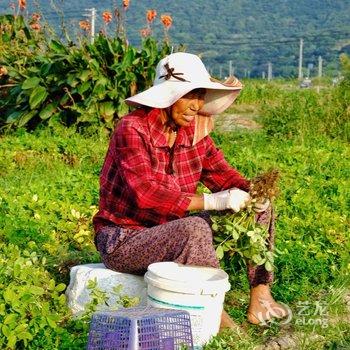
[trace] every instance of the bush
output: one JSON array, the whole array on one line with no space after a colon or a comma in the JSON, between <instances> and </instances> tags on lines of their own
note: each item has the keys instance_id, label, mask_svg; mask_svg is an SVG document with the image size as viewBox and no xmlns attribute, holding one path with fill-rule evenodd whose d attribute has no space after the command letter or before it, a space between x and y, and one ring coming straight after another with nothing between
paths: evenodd
<instances>
[{"instance_id":1,"label":"bush","mask_svg":"<svg viewBox=\"0 0 350 350\"><path fill-rule=\"evenodd\" d=\"M18 247L14 245L7 245L0 243L0 317L1 330L0 337L0 347L12 349L29 346L38 334L43 334L47 339L52 338L52 333L61 327L59 324L69 313L66 307L66 298L62 293L65 289L65 284L56 284L55 280L51 278L45 267L46 263L45 258L40 259L35 251L32 251L33 246L29 245L27 250L20 251Z\"/></svg>"},{"instance_id":2,"label":"bush","mask_svg":"<svg viewBox=\"0 0 350 350\"><path fill-rule=\"evenodd\" d=\"M341 59L344 74L344 78L340 85L329 90L318 93L314 90L295 91L285 95L281 95L280 99L276 104L265 103L262 110L263 116L262 121L268 135L284 138L297 137L303 139L307 136L311 136L316 137L320 134L324 134L334 138L340 138L346 141L350 141L350 87L349 58L343 55Z\"/></svg>"},{"instance_id":3,"label":"bush","mask_svg":"<svg viewBox=\"0 0 350 350\"><path fill-rule=\"evenodd\" d=\"M0 23L12 26L14 35L6 36L5 44L9 50L0 51L0 66L7 73L0 75L0 82L8 88L2 92L2 99L0 103L0 127L7 129L26 126L32 129L41 124L48 124L52 120L57 120L67 125L75 123L82 125L90 124L105 125L112 129L115 120L130 110L124 101L125 98L145 89L152 84L155 73L154 69L157 62L169 52L169 47L167 43L160 45L151 37L143 40L140 50L128 45L124 39L107 37L101 34L97 37L92 45L85 40L78 45L71 43L65 44L57 40L47 40L38 34L32 34L20 16L11 22L11 16L3 16ZM18 37L18 31L29 34Z\"/></svg>"}]
</instances>

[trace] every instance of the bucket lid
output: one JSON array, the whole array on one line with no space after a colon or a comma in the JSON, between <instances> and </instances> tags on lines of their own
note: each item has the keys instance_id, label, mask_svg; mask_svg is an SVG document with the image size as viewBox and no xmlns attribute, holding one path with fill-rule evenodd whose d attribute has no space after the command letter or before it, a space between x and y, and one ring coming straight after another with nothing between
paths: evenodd
<instances>
[{"instance_id":1,"label":"bucket lid","mask_svg":"<svg viewBox=\"0 0 350 350\"><path fill-rule=\"evenodd\" d=\"M160 262L149 265L147 273L145 275L145 280L147 283L159 288L171 291L180 292L186 294L208 294L213 295L226 292L230 289L230 285L228 281L228 276L226 272L220 269L205 267L179 264L174 262Z\"/></svg>"}]
</instances>

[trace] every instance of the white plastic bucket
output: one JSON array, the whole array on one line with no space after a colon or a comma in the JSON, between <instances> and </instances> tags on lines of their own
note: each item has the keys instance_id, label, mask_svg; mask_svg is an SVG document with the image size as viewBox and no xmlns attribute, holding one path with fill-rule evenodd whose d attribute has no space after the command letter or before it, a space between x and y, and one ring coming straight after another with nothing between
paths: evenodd
<instances>
[{"instance_id":1,"label":"white plastic bucket","mask_svg":"<svg viewBox=\"0 0 350 350\"><path fill-rule=\"evenodd\" d=\"M152 264L148 267L148 271L145 275L145 280L147 283L147 304L155 307L186 310L190 313L192 332L195 349L201 348L210 338L218 333L219 329L225 293L230 289L227 273L222 270L213 268L178 264L173 262L162 262Z\"/></svg>"}]
</instances>

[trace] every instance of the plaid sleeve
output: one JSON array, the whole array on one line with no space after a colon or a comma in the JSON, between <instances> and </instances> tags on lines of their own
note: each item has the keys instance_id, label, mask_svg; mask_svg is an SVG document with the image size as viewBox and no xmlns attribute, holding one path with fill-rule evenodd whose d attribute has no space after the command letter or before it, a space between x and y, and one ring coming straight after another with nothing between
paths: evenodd
<instances>
[{"instance_id":1,"label":"plaid sleeve","mask_svg":"<svg viewBox=\"0 0 350 350\"><path fill-rule=\"evenodd\" d=\"M179 217L183 217L191 201L188 194L181 192L179 188L174 188L173 182L164 180L161 182L154 177L151 165L150 153L148 149L150 145L145 139L145 135L134 126L127 126L120 129L120 132L116 135L115 156L118 160L119 170L122 176L130 194L134 197L136 205L141 209L146 210L150 210L152 214L157 213L162 216Z\"/></svg>"},{"instance_id":2,"label":"plaid sleeve","mask_svg":"<svg viewBox=\"0 0 350 350\"><path fill-rule=\"evenodd\" d=\"M242 176L238 171L231 166L229 164L225 159L222 150L217 149L212 139L208 136L206 139L207 144L206 146L207 150L205 159L203 163L203 167L201 179L201 182L213 192L216 192L224 190L235 187L249 192L249 181Z\"/></svg>"}]
</instances>

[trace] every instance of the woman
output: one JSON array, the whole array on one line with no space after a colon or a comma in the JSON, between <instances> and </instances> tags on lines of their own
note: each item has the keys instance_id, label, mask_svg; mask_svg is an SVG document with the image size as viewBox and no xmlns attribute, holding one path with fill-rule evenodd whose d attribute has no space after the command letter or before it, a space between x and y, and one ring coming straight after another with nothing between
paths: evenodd
<instances>
[{"instance_id":1,"label":"woman","mask_svg":"<svg viewBox=\"0 0 350 350\"><path fill-rule=\"evenodd\" d=\"M211 115L219 114L232 104L242 87L240 81L232 80L228 83L221 83L211 78L199 57L186 53L173 53L159 62L153 87L126 100L131 105L140 107L124 117L117 126L112 136L100 178L100 198L99 211L94 218L96 246L106 267L122 272L143 274L151 262L168 261L201 266L220 267L215 252L208 211L231 209L237 212L249 202L249 182L226 162L221 151L217 149L209 135L213 125ZM276 316L285 316L285 310L272 299L269 287L273 276L262 267L248 266L248 275L251 288L248 320L256 324L271 317L271 309ZM269 225L269 242L271 250L273 243L273 229L270 206L268 201L256 205L260 222ZM213 193L201 195L196 194L197 183L202 181ZM225 311L222 317L222 327L236 327ZM190 210L206 210L196 216L188 216Z\"/></svg>"}]
</instances>

